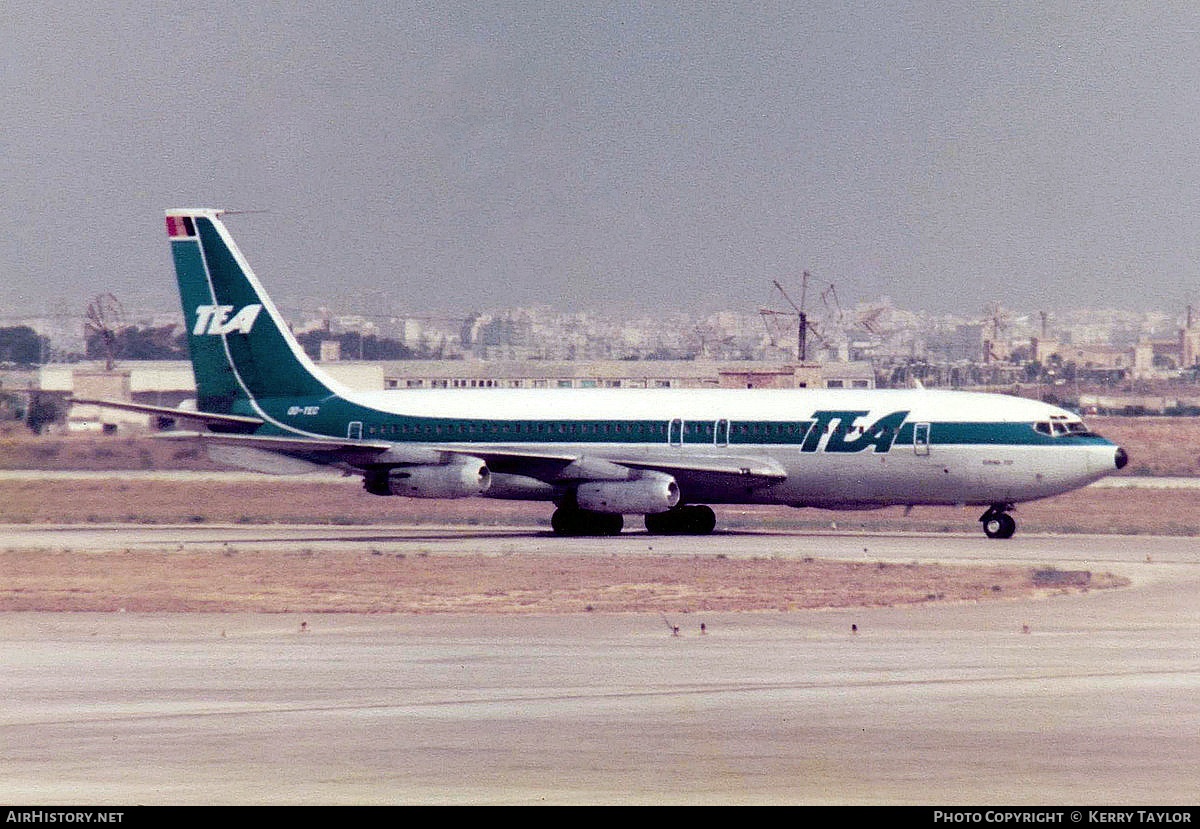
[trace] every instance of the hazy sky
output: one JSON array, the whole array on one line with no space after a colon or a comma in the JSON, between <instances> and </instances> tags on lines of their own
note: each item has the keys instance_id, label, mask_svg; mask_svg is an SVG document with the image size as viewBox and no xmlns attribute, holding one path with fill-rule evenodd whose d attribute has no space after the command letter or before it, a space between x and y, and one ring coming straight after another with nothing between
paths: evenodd
<instances>
[{"instance_id":1,"label":"hazy sky","mask_svg":"<svg viewBox=\"0 0 1200 829\"><path fill-rule=\"evenodd\" d=\"M796 0L786 3L402 2L217 0L201 3L96 0L75 4L8 0L0 27L3 213L0 219L0 311L79 310L96 294L110 291L130 306L177 303L162 216L168 206L204 206L270 211L227 219L245 254L280 305L446 313L541 303L568 309L645 310L779 307L770 280L797 288L804 268L818 284L834 283L845 304L889 294L902 306L976 315L992 299L1019 310L1122 306L1163 311L1200 299L1200 9L1196 2Z\"/></svg>"}]
</instances>

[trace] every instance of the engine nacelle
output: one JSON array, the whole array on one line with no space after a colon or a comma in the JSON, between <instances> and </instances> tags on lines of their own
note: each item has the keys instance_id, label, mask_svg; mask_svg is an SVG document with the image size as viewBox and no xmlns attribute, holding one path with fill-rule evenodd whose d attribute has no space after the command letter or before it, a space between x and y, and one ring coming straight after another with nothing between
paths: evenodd
<instances>
[{"instance_id":1,"label":"engine nacelle","mask_svg":"<svg viewBox=\"0 0 1200 829\"><path fill-rule=\"evenodd\" d=\"M597 482L581 484L576 491L576 500L579 507L596 512L622 514L643 514L665 512L679 503L680 494L678 485L674 479L665 477L616 482Z\"/></svg>"},{"instance_id":2,"label":"engine nacelle","mask_svg":"<svg viewBox=\"0 0 1200 829\"><path fill-rule=\"evenodd\" d=\"M484 463L478 460L440 465L423 465L395 468L388 473L387 486L392 495L422 498L458 498L482 495L488 490L491 482L491 473Z\"/></svg>"}]
</instances>

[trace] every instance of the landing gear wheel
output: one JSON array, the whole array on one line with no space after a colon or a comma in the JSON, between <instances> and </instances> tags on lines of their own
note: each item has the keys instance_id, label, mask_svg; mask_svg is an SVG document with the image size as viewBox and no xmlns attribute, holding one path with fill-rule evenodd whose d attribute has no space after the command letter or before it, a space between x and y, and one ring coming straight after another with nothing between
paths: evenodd
<instances>
[{"instance_id":1,"label":"landing gear wheel","mask_svg":"<svg viewBox=\"0 0 1200 829\"><path fill-rule=\"evenodd\" d=\"M555 534L561 536L584 536L619 535L623 528L623 517L619 514L600 513L573 507L564 506L556 509L551 518L551 525Z\"/></svg>"},{"instance_id":2,"label":"landing gear wheel","mask_svg":"<svg viewBox=\"0 0 1200 829\"><path fill-rule=\"evenodd\" d=\"M711 534L715 528L716 518L714 511L706 505L698 505L687 508L690 514L687 524L687 534L704 535Z\"/></svg>"},{"instance_id":3,"label":"landing gear wheel","mask_svg":"<svg viewBox=\"0 0 1200 829\"><path fill-rule=\"evenodd\" d=\"M657 535L671 534L674 526L671 512L666 512L662 513L653 513L644 515L644 521L646 529L649 533Z\"/></svg>"},{"instance_id":4,"label":"landing gear wheel","mask_svg":"<svg viewBox=\"0 0 1200 829\"><path fill-rule=\"evenodd\" d=\"M1006 512L995 512L981 519L985 535L989 538L998 539L1008 539L1014 535L1016 528L1016 521Z\"/></svg>"},{"instance_id":5,"label":"landing gear wheel","mask_svg":"<svg viewBox=\"0 0 1200 829\"><path fill-rule=\"evenodd\" d=\"M575 532L578 522L574 514L578 510L572 510L564 508L559 508L554 511L551 520L551 526L554 533L560 536L568 536L578 534Z\"/></svg>"},{"instance_id":6,"label":"landing gear wheel","mask_svg":"<svg viewBox=\"0 0 1200 829\"><path fill-rule=\"evenodd\" d=\"M654 514L646 514L644 519L647 531L653 534L666 535L708 535L715 529L716 517L714 511L706 505L688 505L674 508L666 512Z\"/></svg>"}]
</instances>

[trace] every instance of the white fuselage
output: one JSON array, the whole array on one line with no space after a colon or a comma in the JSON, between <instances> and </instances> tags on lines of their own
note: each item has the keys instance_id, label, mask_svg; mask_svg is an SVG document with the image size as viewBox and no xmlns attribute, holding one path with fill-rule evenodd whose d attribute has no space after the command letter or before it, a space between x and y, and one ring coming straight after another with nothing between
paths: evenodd
<instances>
[{"instance_id":1,"label":"white fuselage","mask_svg":"<svg viewBox=\"0 0 1200 829\"><path fill-rule=\"evenodd\" d=\"M558 451L592 459L641 459L651 464L746 458L776 464L787 476L777 483L750 487L730 486L728 480L699 475L681 482L688 500L721 503L762 503L835 508L864 508L898 504L995 504L1041 499L1077 488L1114 472L1114 445L1097 437L1034 433L1035 422L1079 423L1079 418L1065 410L1035 401L1002 395L931 390L440 390L369 393L346 392L347 398L362 406L403 417L484 419L489 422L524 423L550 419L565 425L563 434L538 435L536 440L504 440L503 448L518 451ZM656 422L670 424L657 439L619 440L614 435L572 434L573 423L617 423ZM848 451L874 424L901 411L907 428L887 441L885 452L875 445ZM814 423L811 434L758 435L737 433L740 424L787 424L821 420L817 412L855 413ZM455 441L455 447L495 447L493 442ZM970 443L948 436L953 432L969 435ZM840 439L843 451L830 449Z\"/></svg>"}]
</instances>

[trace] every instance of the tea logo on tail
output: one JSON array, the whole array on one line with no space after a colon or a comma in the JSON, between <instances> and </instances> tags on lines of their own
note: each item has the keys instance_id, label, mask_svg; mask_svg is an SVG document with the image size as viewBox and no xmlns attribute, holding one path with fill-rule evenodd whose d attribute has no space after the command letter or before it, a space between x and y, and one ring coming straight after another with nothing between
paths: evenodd
<instances>
[{"instance_id":1,"label":"tea logo on tail","mask_svg":"<svg viewBox=\"0 0 1200 829\"><path fill-rule=\"evenodd\" d=\"M219 305L201 305L196 308L196 323L192 331L193 335L221 335L233 333L249 334L258 315L262 309L262 305L257 303L245 306L232 316L233 306Z\"/></svg>"}]
</instances>

